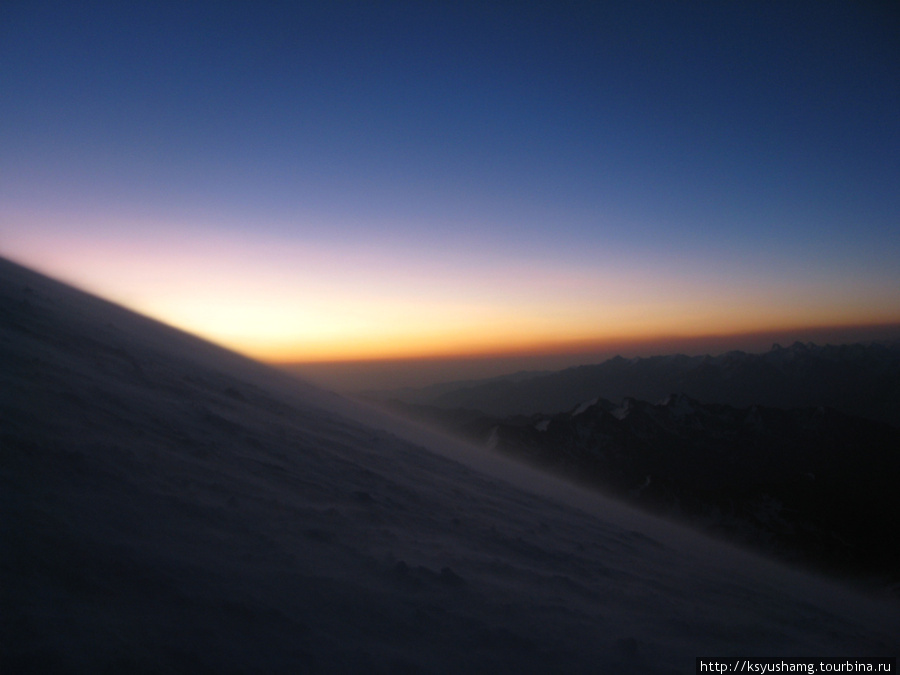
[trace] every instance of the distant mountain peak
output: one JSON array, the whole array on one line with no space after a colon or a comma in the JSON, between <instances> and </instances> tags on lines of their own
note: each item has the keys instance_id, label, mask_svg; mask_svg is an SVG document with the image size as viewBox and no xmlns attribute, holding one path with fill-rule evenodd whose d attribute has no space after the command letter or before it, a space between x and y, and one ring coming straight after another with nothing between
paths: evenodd
<instances>
[{"instance_id":1,"label":"distant mountain peak","mask_svg":"<svg viewBox=\"0 0 900 675\"><path fill-rule=\"evenodd\" d=\"M788 347L775 343L770 351L759 353L732 351L717 355L691 356L680 354L627 359L619 355L599 364L578 366L516 382L504 377L466 386L425 389L395 397L406 402L430 405L440 408L477 410L492 415L512 415L553 414L587 410L586 404L599 396L608 401L621 401L627 397L648 401L665 401L674 391L695 400L745 408L756 404L777 408L826 406L851 414L900 426L900 342L819 346L814 343L797 341Z\"/></svg>"},{"instance_id":2,"label":"distant mountain peak","mask_svg":"<svg viewBox=\"0 0 900 675\"><path fill-rule=\"evenodd\" d=\"M671 413L677 417L681 417L690 414L695 413L700 406L700 402L690 397L683 393L671 394L663 400L662 405L668 409Z\"/></svg>"}]
</instances>

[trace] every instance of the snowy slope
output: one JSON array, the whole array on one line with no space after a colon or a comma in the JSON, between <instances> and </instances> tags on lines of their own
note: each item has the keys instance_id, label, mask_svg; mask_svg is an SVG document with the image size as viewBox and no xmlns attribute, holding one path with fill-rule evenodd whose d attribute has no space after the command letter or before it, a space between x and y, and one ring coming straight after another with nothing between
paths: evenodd
<instances>
[{"instance_id":1,"label":"snowy slope","mask_svg":"<svg viewBox=\"0 0 900 675\"><path fill-rule=\"evenodd\" d=\"M185 673L416 672L693 673L695 656L743 655L896 656L900 611L697 537L614 504L401 423L0 260L0 672L181 672Z\"/></svg>"}]
</instances>

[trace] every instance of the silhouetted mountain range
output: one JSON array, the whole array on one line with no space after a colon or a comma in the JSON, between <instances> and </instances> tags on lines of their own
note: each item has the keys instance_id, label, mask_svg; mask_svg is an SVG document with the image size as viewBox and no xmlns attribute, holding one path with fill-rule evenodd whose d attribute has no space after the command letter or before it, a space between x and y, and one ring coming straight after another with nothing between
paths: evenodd
<instances>
[{"instance_id":1,"label":"silhouetted mountain range","mask_svg":"<svg viewBox=\"0 0 900 675\"><path fill-rule=\"evenodd\" d=\"M827 406L851 414L900 426L900 341L890 343L817 346L811 343L796 343L788 348L775 344L770 351L759 354L734 351L718 356L697 356L675 355L628 359L616 357L600 364L575 367L552 373L536 373L529 377L522 374L478 382L469 382L387 392L368 392L369 396L383 400L395 399L408 403L424 404L444 408L470 408L495 416L564 412L597 395L616 402L626 397L658 402L673 392L682 392L701 401L743 407L755 405L783 408Z\"/></svg>"},{"instance_id":2,"label":"silhouetted mountain range","mask_svg":"<svg viewBox=\"0 0 900 675\"><path fill-rule=\"evenodd\" d=\"M672 395L657 405L627 397L621 405L597 397L566 413L498 418L463 409L453 411L394 402L395 407L460 434L473 441L582 482L660 514L677 517L714 534L721 535L788 560L804 562L824 571L886 585L896 583L900 546L892 534L900 517L900 491L896 490L900 467L900 429L821 407L786 410L760 406L741 408L720 404L704 404L685 395Z\"/></svg>"}]
</instances>

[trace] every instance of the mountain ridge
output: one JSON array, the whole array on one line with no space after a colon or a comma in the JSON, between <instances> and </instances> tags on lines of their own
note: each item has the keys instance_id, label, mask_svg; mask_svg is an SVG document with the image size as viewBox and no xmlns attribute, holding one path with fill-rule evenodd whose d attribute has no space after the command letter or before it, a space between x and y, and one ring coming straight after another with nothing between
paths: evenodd
<instances>
[{"instance_id":1,"label":"mountain ridge","mask_svg":"<svg viewBox=\"0 0 900 675\"><path fill-rule=\"evenodd\" d=\"M708 403L724 403L742 408L756 404L783 408L817 406L828 406L859 416L900 426L900 340L867 344L829 345L797 342L787 348L775 343L770 351L759 354L733 350L717 356L691 356L680 354L630 358L614 357L600 364L577 366L516 381L499 378L486 382L454 388L367 392L366 396L378 400L397 399L407 403L423 404L443 408L468 408L499 416L565 412L596 395L615 401L629 397L649 401L661 400L673 392L681 392Z\"/></svg>"}]
</instances>

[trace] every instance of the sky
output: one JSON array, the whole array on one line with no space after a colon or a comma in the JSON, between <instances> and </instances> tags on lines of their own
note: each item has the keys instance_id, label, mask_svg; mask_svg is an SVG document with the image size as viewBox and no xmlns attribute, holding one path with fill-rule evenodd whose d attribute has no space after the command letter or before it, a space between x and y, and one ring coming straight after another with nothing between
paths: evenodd
<instances>
[{"instance_id":1,"label":"sky","mask_svg":"<svg viewBox=\"0 0 900 675\"><path fill-rule=\"evenodd\" d=\"M640 2L227 2L54 2L8 0L0 4L0 255L265 361L301 362L574 352L597 344L661 344L659 341L900 323L900 17L890 2Z\"/></svg>"}]
</instances>

